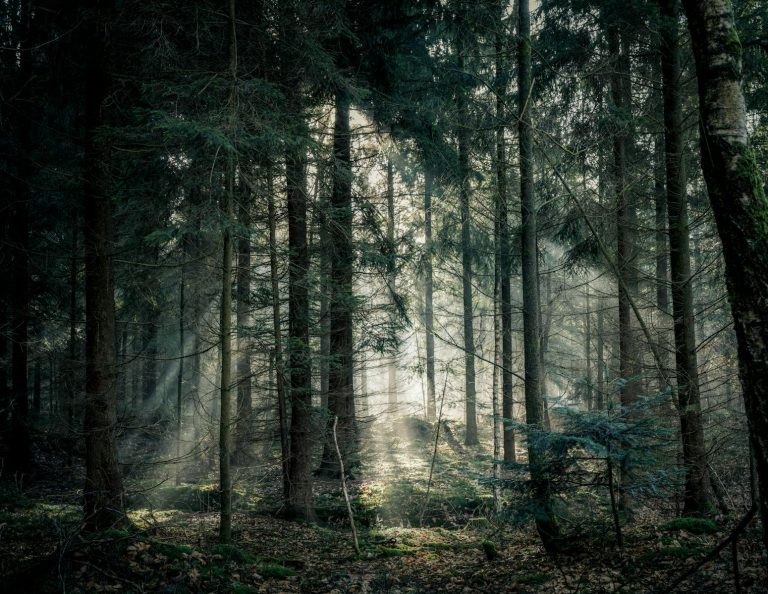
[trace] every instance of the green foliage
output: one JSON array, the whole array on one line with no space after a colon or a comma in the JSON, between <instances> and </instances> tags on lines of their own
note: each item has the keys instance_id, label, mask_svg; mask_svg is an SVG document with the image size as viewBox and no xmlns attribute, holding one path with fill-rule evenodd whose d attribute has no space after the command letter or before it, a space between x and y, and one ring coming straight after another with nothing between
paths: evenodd
<instances>
[{"instance_id":1,"label":"green foliage","mask_svg":"<svg viewBox=\"0 0 768 594\"><path fill-rule=\"evenodd\" d=\"M258 594L258 589L254 587L247 584L243 584L239 582L232 582L230 590L231 594Z\"/></svg>"},{"instance_id":2,"label":"green foliage","mask_svg":"<svg viewBox=\"0 0 768 594\"><path fill-rule=\"evenodd\" d=\"M633 498L667 497L681 471L675 468L662 467L658 462L659 453L671 437L671 432L661 425L651 412L657 403L657 398L641 399L635 407L610 411L583 411L569 407L552 407L551 412L561 424L561 432L551 432L533 428L521 423L513 423L514 428L525 437L529 444L541 453L538 471L548 479L550 494L558 495L556 513L566 521L573 521L581 525L593 519L595 501L604 508L603 527L595 526L595 530L604 530L610 520L610 498L606 495L595 500L594 485L607 486L607 468L610 463L616 474L621 465L632 470L633 482L626 488ZM507 513L515 524L541 517L546 511L535 495L535 490L530 480L531 469L529 464L507 464L509 478L499 481L516 500ZM486 479L482 482L493 484L494 479Z\"/></svg>"},{"instance_id":3,"label":"green foliage","mask_svg":"<svg viewBox=\"0 0 768 594\"><path fill-rule=\"evenodd\" d=\"M254 561L253 557L246 551L234 545L228 544L220 544L211 548L211 554L221 556L221 560L223 563L227 563L231 562L239 564L253 563Z\"/></svg>"},{"instance_id":4,"label":"green foliage","mask_svg":"<svg viewBox=\"0 0 768 594\"><path fill-rule=\"evenodd\" d=\"M284 578L296 575L296 573L292 569L276 563L263 563L259 565L258 564L257 573L265 578L271 578L284 579Z\"/></svg>"},{"instance_id":5,"label":"green foliage","mask_svg":"<svg viewBox=\"0 0 768 594\"><path fill-rule=\"evenodd\" d=\"M165 556L172 560L178 560L183 558L193 552L193 548L189 546L175 543L166 543L156 542L158 543L153 543L152 548L154 552Z\"/></svg>"},{"instance_id":6,"label":"green foliage","mask_svg":"<svg viewBox=\"0 0 768 594\"><path fill-rule=\"evenodd\" d=\"M551 575L540 573L525 573L520 575L515 579L520 584L532 586L539 586L544 584L552 579Z\"/></svg>"},{"instance_id":7,"label":"green foliage","mask_svg":"<svg viewBox=\"0 0 768 594\"><path fill-rule=\"evenodd\" d=\"M673 531L684 530L692 534L701 535L718 533L720 529L713 521L703 518L685 516L674 519L661 525L659 528L666 531Z\"/></svg>"},{"instance_id":8,"label":"green foliage","mask_svg":"<svg viewBox=\"0 0 768 594\"><path fill-rule=\"evenodd\" d=\"M495 544L490 541L486 540L481 543L481 547L488 561L493 561L499 558L500 554Z\"/></svg>"},{"instance_id":9,"label":"green foliage","mask_svg":"<svg viewBox=\"0 0 768 594\"><path fill-rule=\"evenodd\" d=\"M378 546L376 549L378 556L386 558L397 557L412 554L416 549L402 545L396 547Z\"/></svg>"}]
</instances>

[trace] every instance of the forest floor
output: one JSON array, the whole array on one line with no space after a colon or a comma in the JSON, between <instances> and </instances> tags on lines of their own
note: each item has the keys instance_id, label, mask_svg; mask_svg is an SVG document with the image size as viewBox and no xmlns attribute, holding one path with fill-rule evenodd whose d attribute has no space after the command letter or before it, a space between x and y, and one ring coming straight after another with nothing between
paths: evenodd
<instances>
[{"instance_id":1,"label":"forest floor","mask_svg":"<svg viewBox=\"0 0 768 594\"><path fill-rule=\"evenodd\" d=\"M316 484L317 524L303 524L279 519L275 505L279 499L280 481L278 464L242 469L236 482L233 546L217 545L218 525L215 482L173 484L174 480L129 480L132 529L113 529L83 538L79 533L80 509L75 477L56 476L53 462L43 477L26 484L7 480L0 483L0 592L160 592L168 594L201 592L256 593L482 593L662 593L727 536L740 517L718 517L715 522L681 522L661 505L644 505L623 531L624 547L616 547L609 516L599 512L600 502L571 522L568 554L546 555L531 523L493 520L491 490L479 480L488 475L489 458L482 448L464 448L448 424L444 426L430 482L434 437L429 426L414 419L405 419L396 426L378 430L368 439L358 480L351 482L360 537L361 555L354 552L345 503L338 482L321 481ZM731 547L705 564L673 591L694 593L768 593L766 562L757 522L753 521L738 540L739 589L735 585Z\"/></svg>"}]
</instances>

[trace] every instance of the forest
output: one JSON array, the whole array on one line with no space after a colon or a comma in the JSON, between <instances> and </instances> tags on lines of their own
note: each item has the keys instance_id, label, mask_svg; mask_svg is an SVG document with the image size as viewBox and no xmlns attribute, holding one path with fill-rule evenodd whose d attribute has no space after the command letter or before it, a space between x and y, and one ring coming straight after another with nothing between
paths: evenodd
<instances>
[{"instance_id":1,"label":"forest","mask_svg":"<svg viewBox=\"0 0 768 594\"><path fill-rule=\"evenodd\" d=\"M0 0L0 593L531 593L605 594L768 593L768 2L749 0Z\"/></svg>"}]
</instances>

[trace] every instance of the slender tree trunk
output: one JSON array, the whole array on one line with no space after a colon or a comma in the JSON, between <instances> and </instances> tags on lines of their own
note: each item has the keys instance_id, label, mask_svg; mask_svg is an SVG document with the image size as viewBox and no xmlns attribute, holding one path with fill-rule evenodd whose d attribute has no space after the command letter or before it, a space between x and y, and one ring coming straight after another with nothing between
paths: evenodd
<instances>
[{"instance_id":1,"label":"slender tree trunk","mask_svg":"<svg viewBox=\"0 0 768 594\"><path fill-rule=\"evenodd\" d=\"M77 211L73 206L71 217L72 232L69 277L69 318L68 357L65 376L66 386L65 418L67 425L67 435L71 435L74 425L74 409L77 379L78 374L76 370L77 362L77 283L78 265L77 261L78 251L78 230L79 224Z\"/></svg>"},{"instance_id":2,"label":"slender tree trunk","mask_svg":"<svg viewBox=\"0 0 768 594\"><path fill-rule=\"evenodd\" d=\"M687 203L683 181L683 140L680 77L679 34L678 25L680 13L679 0L660 0L662 22L661 33L662 81L664 105L666 180L669 234L672 302L674 321L677 396L679 403L683 461L686 472L683 513L696 515L708 513L712 508L700 399L689 244L689 231Z\"/></svg>"},{"instance_id":3,"label":"slender tree trunk","mask_svg":"<svg viewBox=\"0 0 768 594\"><path fill-rule=\"evenodd\" d=\"M518 94L520 169L521 174L522 254L523 316L525 363L525 403L527 424L535 431L543 429L542 381L540 351L537 235L536 206L534 188L533 132L530 110L530 99L532 78L529 0L518 0ZM556 551L558 547L559 531L551 505L550 485L542 465L546 455L532 439L528 441L528 453L533 493L542 512L536 519L537 530L547 551Z\"/></svg>"},{"instance_id":4,"label":"slender tree trunk","mask_svg":"<svg viewBox=\"0 0 768 594\"><path fill-rule=\"evenodd\" d=\"M326 433L326 440L319 473L325 476L339 478L340 466L331 429L334 418L338 418L337 433L342 457L346 462L345 466L351 473L356 465L356 430L353 387L354 367L353 353L354 349L352 313L354 309L353 280L354 253L352 245L352 203L351 138L349 121L350 97L345 90L341 89L336 92L336 116L334 130L334 153L333 188L328 218L331 260L330 341L329 406L330 417Z\"/></svg>"},{"instance_id":5,"label":"slender tree trunk","mask_svg":"<svg viewBox=\"0 0 768 594\"><path fill-rule=\"evenodd\" d=\"M466 426L465 445L475 445L479 443L477 430L475 358L472 282L472 263L473 255L471 235L470 198L469 176L470 176L468 115L466 89L460 89L457 95L457 114L458 120L457 129L459 190L461 225L463 320L465 371L465 422ZM458 71L463 73L465 68L466 40L467 33L464 29L465 24L460 22L456 40L457 64ZM465 20L463 12L460 19Z\"/></svg>"},{"instance_id":6,"label":"slender tree trunk","mask_svg":"<svg viewBox=\"0 0 768 594\"><path fill-rule=\"evenodd\" d=\"M29 471L32 463L31 440L29 424L28 375L29 269L29 217L28 212L31 195L30 187L32 168L29 158L31 126L30 114L27 105L32 73L31 30L32 0L21 0L19 7L19 44L24 50L20 52L18 79L18 110L20 114L17 132L18 152L17 175L12 188L15 193L8 239L10 244L12 260L11 319L11 379L12 395L10 448L6 471L15 472Z\"/></svg>"},{"instance_id":7,"label":"slender tree trunk","mask_svg":"<svg viewBox=\"0 0 768 594\"><path fill-rule=\"evenodd\" d=\"M176 445L176 470L175 483L178 487L181 481L180 471L182 428L183 381L184 377L185 345L185 311L186 307L185 298L185 271L186 265L183 261L180 270L179 297L179 341L178 354L179 360L177 378L175 426L176 433L175 437ZM186 258L188 254L184 253L181 257Z\"/></svg>"},{"instance_id":8,"label":"slender tree trunk","mask_svg":"<svg viewBox=\"0 0 768 594\"><path fill-rule=\"evenodd\" d=\"M506 108L508 77L509 69L503 57L506 48L503 21L505 2L498 2L498 22L495 37L496 114L497 123L496 132L496 166L499 238L498 245L500 302L501 310L501 357L502 417L508 420L514 420L513 380L511 271L511 243L509 223L507 164L507 153L505 137L507 117ZM516 460L515 431L503 423L503 442L504 462L513 464Z\"/></svg>"},{"instance_id":9,"label":"slender tree trunk","mask_svg":"<svg viewBox=\"0 0 768 594\"><path fill-rule=\"evenodd\" d=\"M511 402L511 372L509 387L503 384L510 370L506 365L507 361L511 365L511 328L506 327L504 316L504 296L502 287L506 279L507 299L510 295L508 262L509 252L507 188L505 131L506 117L504 107L506 98L507 70L503 62L502 55L505 47L503 31L504 1L498 3L495 37L496 146L495 162L497 189L495 209L495 218L494 241L495 246L493 307L494 315L494 344L492 400L493 446L493 489L494 511L499 514L501 510L501 457L506 462L515 461L514 433L510 426L505 432L504 419L508 418L503 413L503 405ZM508 336L504 333L506 329L510 331ZM502 455L502 440L505 451ZM510 360L505 360L508 353Z\"/></svg>"},{"instance_id":10,"label":"slender tree trunk","mask_svg":"<svg viewBox=\"0 0 768 594\"><path fill-rule=\"evenodd\" d=\"M393 331L397 324L396 299L396 260L395 227L394 180L394 170L391 157L387 158L387 239L389 260L387 264L387 280L390 299L390 305L391 327ZM388 399L389 410L392 415L397 412L398 394L398 383L397 368L399 356L399 344L397 344L393 355L388 360ZM395 342L399 342L399 337L395 336Z\"/></svg>"},{"instance_id":11,"label":"slender tree trunk","mask_svg":"<svg viewBox=\"0 0 768 594\"><path fill-rule=\"evenodd\" d=\"M551 297L551 272L546 272L544 276L545 299L542 302L540 293L541 289L541 275L537 267L537 275L539 279L537 286L539 293L539 318L540 348L539 352L540 360L540 371L541 377L540 382L542 394L541 399L543 414L544 429L550 432L551 428L546 390L547 390L546 376L547 364L547 356L550 331L553 314L553 303Z\"/></svg>"},{"instance_id":12,"label":"slender tree trunk","mask_svg":"<svg viewBox=\"0 0 768 594\"><path fill-rule=\"evenodd\" d=\"M290 382L291 423L290 427L289 494L285 516L309 521L314 518L312 495L312 451L313 447L312 422L311 365L309 346L309 312L308 283L309 255L307 241L306 155L304 147L290 147L286 154L286 187L288 210L289 256L289 312L288 365ZM300 108L295 106L294 114L300 118Z\"/></svg>"},{"instance_id":13,"label":"slender tree trunk","mask_svg":"<svg viewBox=\"0 0 768 594\"><path fill-rule=\"evenodd\" d=\"M617 265L619 277L618 282L619 348L619 374L621 378L620 399L622 407L632 407L637 399L639 384L636 371L636 353L629 291L633 290L635 283L632 237L633 206L630 200L627 179L627 121L631 108L628 91L629 57L622 47L622 35L617 24L612 22L608 26L608 51L613 64L610 80L611 102L618 115L613 136L613 175L616 200ZM631 513L632 503L628 488L631 481L628 460L621 465L619 490L621 510Z\"/></svg>"},{"instance_id":14,"label":"slender tree trunk","mask_svg":"<svg viewBox=\"0 0 768 594\"><path fill-rule=\"evenodd\" d=\"M432 236L432 207L433 175L428 166L424 169L424 186L425 248L426 254L424 266L425 282L425 299L424 310L426 362L427 396L427 422L434 422L436 418L435 367L434 319L433 298L433 270L432 257L433 253Z\"/></svg>"},{"instance_id":15,"label":"slender tree trunk","mask_svg":"<svg viewBox=\"0 0 768 594\"><path fill-rule=\"evenodd\" d=\"M8 370L9 356L8 339L10 332L10 318L7 305L8 290L7 283L0 284L0 426L5 431L11 402L11 393L8 383ZM9 278L8 271L4 262L0 271L0 278L4 279ZM7 225L3 224L0 228L0 232L7 234Z\"/></svg>"},{"instance_id":16,"label":"slender tree trunk","mask_svg":"<svg viewBox=\"0 0 768 594\"><path fill-rule=\"evenodd\" d=\"M39 355L35 360L33 380L33 413L35 417L39 416L41 409L41 360Z\"/></svg>"},{"instance_id":17,"label":"slender tree trunk","mask_svg":"<svg viewBox=\"0 0 768 594\"><path fill-rule=\"evenodd\" d=\"M596 327L596 338L597 342L596 349L596 388L597 392L596 397L596 406L597 410L605 410L605 368L604 345L604 310L603 299L599 297L598 304Z\"/></svg>"},{"instance_id":18,"label":"slender tree trunk","mask_svg":"<svg viewBox=\"0 0 768 594\"><path fill-rule=\"evenodd\" d=\"M277 245L277 220L271 167L268 171L267 201L268 205L270 260L270 276L272 299L274 354L279 427L280 438L283 488L283 496L284 502L288 502L289 492L289 460L290 456L286 396L286 388L285 373L283 361L282 328L279 279Z\"/></svg>"},{"instance_id":19,"label":"slender tree trunk","mask_svg":"<svg viewBox=\"0 0 768 594\"><path fill-rule=\"evenodd\" d=\"M768 384L764 381L768 374L768 289L764 280L768 277L768 203L754 155L748 144L745 102L741 86L742 80L741 48L735 26L730 2L726 0L684 0L697 71L700 107L702 166L717 227L723 246L728 290L739 349L740 372L749 428L759 484L764 543L768 548Z\"/></svg>"},{"instance_id":20,"label":"slender tree trunk","mask_svg":"<svg viewBox=\"0 0 768 594\"><path fill-rule=\"evenodd\" d=\"M320 359L319 363L320 371L320 393L321 407L324 411L328 409L328 398L330 363L329 359L330 351L330 323L329 308L330 306L329 295L330 288L328 280L323 280L322 291L320 305L320 327L321 331L320 344ZM329 278L329 272L325 256L321 255L323 273ZM321 232L321 236L326 236L325 230L326 226L324 223ZM326 246L326 238L322 237L321 243Z\"/></svg>"},{"instance_id":21,"label":"slender tree trunk","mask_svg":"<svg viewBox=\"0 0 768 594\"><path fill-rule=\"evenodd\" d=\"M658 377L658 389L661 393L668 388L667 384L669 375L667 371L668 363L667 351L669 342L666 327L667 317L670 313L669 280L668 262L669 258L667 215L667 194L665 182L665 156L663 135L657 135L654 139L654 191L655 213L655 251L656 303L658 311L658 344L657 351L662 358L661 363L663 369L659 370ZM669 402L665 399L665 405Z\"/></svg>"},{"instance_id":22,"label":"slender tree trunk","mask_svg":"<svg viewBox=\"0 0 768 594\"><path fill-rule=\"evenodd\" d=\"M231 330L232 316L232 269L233 249L232 230L236 167L234 155L229 155L227 170L227 186L222 197L223 224L222 253L222 277L220 323L220 352L221 364L220 379L219 468L220 516L219 537L221 544L227 544L231 541L232 499L231 457L232 451L232 407L231 396L232 374ZM237 114L237 67L236 0L229 0L228 47L231 83L230 104L233 133Z\"/></svg>"},{"instance_id":23,"label":"slender tree trunk","mask_svg":"<svg viewBox=\"0 0 768 594\"><path fill-rule=\"evenodd\" d=\"M251 191L243 187L240 197L238 217L242 235L238 241L236 293L237 304L236 315L238 360L237 360L237 405L234 457L234 463L241 465L249 464L253 456L253 427L251 361L251 349L248 328L250 324L251 261L250 214Z\"/></svg>"},{"instance_id":24,"label":"slender tree trunk","mask_svg":"<svg viewBox=\"0 0 768 594\"><path fill-rule=\"evenodd\" d=\"M592 358L592 340L591 317L590 294L590 288L588 283L585 286L585 353L586 369L585 378L586 382L585 389L585 397L587 410L593 410L593 391Z\"/></svg>"},{"instance_id":25,"label":"slender tree trunk","mask_svg":"<svg viewBox=\"0 0 768 594\"><path fill-rule=\"evenodd\" d=\"M85 454L86 477L84 492L85 525L87 529L100 530L122 521L123 496L122 480L118 465L117 446L115 306L112 279L111 201L105 190L104 163L109 157L108 148L97 139L98 129L103 123L102 109L110 84L110 19L113 8L112 2L91 0L87 3L93 10L93 20L84 24L86 40L85 49L86 85L83 208L84 218L86 329Z\"/></svg>"},{"instance_id":26,"label":"slender tree trunk","mask_svg":"<svg viewBox=\"0 0 768 594\"><path fill-rule=\"evenodd\" d=\"M123 323L118 322L120 336L119 341L119 345L118 360L119 364L117 392L117 397L118 405L125 407L127 390L127 364L128 358L127 354L128 338L128 321L121 322Z\"/></svg>"}]
</instances>

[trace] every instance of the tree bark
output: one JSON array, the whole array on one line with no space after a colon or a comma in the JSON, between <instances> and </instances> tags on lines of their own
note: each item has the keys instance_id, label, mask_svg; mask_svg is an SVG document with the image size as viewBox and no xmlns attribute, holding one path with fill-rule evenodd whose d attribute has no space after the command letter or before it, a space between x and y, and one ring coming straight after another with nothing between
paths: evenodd
<instances>
[{"instance_id":1,"label":"tree bark","mask_svg":"<svg viewBox=\"0 0 768 594\"><path fill-rule=\"evenodd\" d=\"M461 226L463 319L465 374L465 422L466 426L465 445L475 445L479 443L477 429L474 331L472 281L472 265L473 253L471 235L470 195L469 178L470 172L468 115L466 89L460 89L457 94L457 130L459 191ZM464 73L467 44L464 20L465 16L462 11L459 18L463 21L458 24L459 29L456 38L457 68L460 73Z\"/></svg>"},{"instance_id":2,"label":"tree bark","mask_svg":"<svg viewBox=\"0 0 768 594\"><path fill-rule=\"evenodd\" d=\"M613 135L613 177L616 200L617 268L618 280L619 352L619 373L621 380L619 394L622 408L631 408L636 402L639 388L636 347L632 321L630 292L635 293L636 281L632 225L634 207L629 195L627 179L627 153L628 123L631 116L631 97L629 89L630 64L623 37L618 24L611 21L608 25L608 52L613 64L610 80L611 101L616 112L615 129ZM632 502L628 488L631 482L628 460L624 460L621 466L619 490L622 511L631 512Z\"/></svg>"},{"instance_id":3,"label":"tree bark","mask_svg":"<svg viewBox=\"0 0 768 594\"><path fill-rule=\"evenodd\" d=\"M105 162L109 157L108 147L97 139L97 130L104 124L103 103L108 94L111 82L110 59L110 17L114 7L111 1L88 0L86 4L92 20L84 24L86 84L83 213L85 253L86 354L85 415L84 423L86 476L84 494L85 529L102 530L123 520L123 490L117 452L115 304L112 279L111 248L112 203L105 191Z\"/></svg>"},{"instance_id":4,"label":"tree bark","mask_svg":"<svg viewBox=\"0 0 768 594\"><path fill-rule=\"evenodd\" d=\"M286 153L286 187L288 210L289 256L289 304L288 365L290 381L290 403L291 409L289 479L289 496L285 512L287 517L305 520L314 519L312 496L312 413L311 364L309 346L309 309L308 286L309 255L307 239L306 153L304 147L289 147ZM300 107L294 106L295 117L301 117Z\"/></svg>"},{"instance_id":5,"label":"tree bark","mask_svg":"<svg viewBox=\"0 0 768 594\"><path fill-rule=\"evenodd\" d=\"M356 456L356 431L353 380L354 374L353 312L354 308L353 282L354 254L352 239L352 203L351 138L349 118L350 98L346 90L340 88L336 93L336 112L333 142L334 153L333 170L333 188L328 216L331 261L330 332L329 408L330 415L321 465L318 472L327 477L340 478L340 466L331 430L333 419L338 418L337 432L342 456L347 470L352 471L357 463Z\"/></svg>"},{"instance_id":6,"label":"tree bark","mask_svg":"<svg viewBox=\"0 0 768 594\"><path fill-rule=\"evenodd\" d=\"M523 314L525 364L525 397L526 421L533 431L540 431L543 427L542 386L540 351L537 228L534 182L533 132L530 110L530 99L532 79L529 0L518 0L518 92L520 170L521 174L522 256ZM529 439L528 444L529 463L533 493L542 512L536 519L536 526L545 548L549 553L558 549L559 531L551 505L550 486L542 465L546 455L534 441Z\"/></svg>"},{"instance_id":7,"label":"tree bark","mask_svg":"<svg viewBox=\"0 0 768 594\"><path fill-rule=\"evenodd\" d=\"M427 396L427 422L434 422L436 418L435 367L434 320L433 298L432 229L432 207L433 175L428 166L424 169L424 184L425 250L426 254L424 266L425 270L425 299L424 310L426 362Z\"/></svg>"},{"instance_id":8,"label":"tree bark","mask_svg":"<svg viewBox=\"0 0 768 594\"><path fill-rule=\"evenodd\" d=\"M502 418L509 420L514 420L513 381L511 271L511 243L509 223L509 216L507 168L507 153L505 137L507 118L506 108L508 77L509 69L503 58L506 46L503 21L505 2L498 2L497 30L495 36L496 117L497 121L496 134L496 164L498 231L498 265L501 319L501 366ZM515 431L502 421L503 433L503 455L505 463L514 463L516 459Z\"/></svg>"},{"instance_id":9,"label":"tree bark","mask_svg":"<svg viewBox=\"0 0 768 594\"><path fill-rule=\"evenodd\" d=\"M12 472L25 472L30 469L32 462L28 392L29 255L29 204L31 197L30 187L32 170L29 154L30 149L31 121L28 107L32 70L31 34L32 0L23 0L19 6L19 21L18 42L21 48L18 69L18 121L16 135L17 149L16 178L13 182L14 200L8 237L12 259L11 320L11 389L12 399L10 437L10 450L6 470Z\"/></svg>"},{"instance_id":10,"label":"tree bark","mask_svg":"<svg viewBox=\"0 0 768 594\"><path fill-rule=\"evenodd\" d=\"M397 324L396 297L396 260L395 227L394 180L394 170L391 155L387 160L387 238L389 259L387 265L387 280L390 299L390 317L391 331L395 332ZM389 410L392 415L397 412L398 394L398 378L397 369L399 354L399 337L394 335L395 351L389 359L388 364L388 399Z\"/></svg>"},{"instance_id":11,"label":"tree bark","mask_svg":"<svg viewBox=\"0 0 768 594\"><path fill-rule=\"evenodd\" d=\"M248 464L253 455L253 421L252 404L251 351L248 328L250 324L251 260L250 216L251 190L244 187L241 192L238 216L241 235L238 241L236 295L237 304L236 309L237 343L238 356L237 363L237 405L234 456L233 463L240 465Z\"/></svg>"},{"instance_id":12,"label":"tree bark","mask_svg":"<svg viewBox=\"0 0 768 594\"><path fill-rule=\"evenodd\" d=\"M661 30L662 89L664 101L665 153L670 256L671 286L674 326L677 394L679 407L683 462L686 472L683 513L693 515L708 513L712 507L700 401L698 367L689 243L689 227L683 168L684 141L683 137L680 78L681 74L678 42L679 0L660 0L662 22Z\"/></svg>"},{"instance_id":13,"label":"tree bark","mask_svg":"<svg viewBox=\"0 0 768 594\"><path fill-rule=\"evenodd\" d=\"M229 154L227 161L227 186L223 193L221 206L223 213L222 248L222 278L220 312L220 357L221 361L220 380L219 453L219 477L220 511L219 539L222 544L227 544L231 541L232 499L231 457L232 453L232 407L231 396L232 374L231 330L232 314L232 270L233 248L232 231L236 170L235 155ZM230 82L231 86L230 99L232 134L237 116L237 48L236 25L236 0L229 0L228 45Z\"/></svg>"},{"instance_id":14,"label":"tree bark","mask_svg":"<svg viewBox=\"0 0 768 594\"><path fill-rule=\"evenodd\" d=\"M289 484L289 462L290 456L287 413L285 372L283 360L282 329L279 278L277 254L277 220L271 167L268 172L268 180L267 195L269 227L270 273L272 300L273 327L274 347L274 359L281 452L283 495L284 503L288 501L290 491Z\"/></svg>"},{"instance_id":15,"label":"tree bark","mask_svg":"<svg viewBox=\"0 0 768 594\"><path fill-rule=\"evenodd\" d=\"M728 291L738 344L740 372L750 434L759 484L764 543L768 548L768 386L764 380L768 375L768 288L764 280L768 277L768 203L754 155L748 144L745 101L741 86L742 80L741 48L729 0L683 0L697 69L700 112L702 166L717 227L723 246Z\"/></svg>"}]
</instances>

